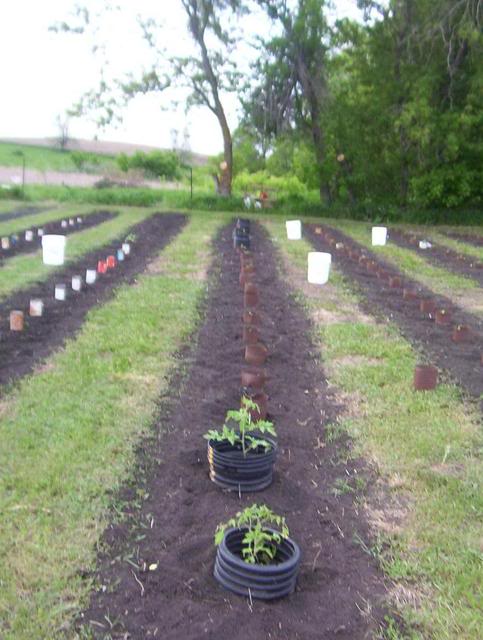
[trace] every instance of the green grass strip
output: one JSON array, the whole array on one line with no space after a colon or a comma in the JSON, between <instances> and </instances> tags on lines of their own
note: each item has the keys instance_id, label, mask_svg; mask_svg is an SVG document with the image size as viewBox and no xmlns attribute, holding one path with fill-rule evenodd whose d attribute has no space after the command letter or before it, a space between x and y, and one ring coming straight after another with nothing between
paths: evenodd
<instances>
[{"instance_id":1,"label":"green grass strip","mask_svg":"<svg viewBox=\"0 0 483 640\"><path fill-rule=\"evenodd\" d=\"M409 506L400 525L389 532L381 530L378 541L368 552L378 557L387 575L397 583L396 591L404 617L413 630L408 632L408 638L432 638L439 640L478 640L481 636L481 580L483 576L481 545L481 516L483 512L482 467L477 452L481 448L480 415L473 405L464 403L455 385L442 384L433 392L413 392L412 379L417 355L393 325L372 324L355 321L357 310L352 306L352 321L318 324L315 333L330 381L355 403L356 410L328 431L327 437L336 437L341 428L348 431L356 444L355 455L361 454L375 462L385 481L391 500L391 493L404 498ZM306 270L306 254L311 248L306 241L288 242L282 222L269 221L267 227L284 255L300 269ZM340 308L349 311L355 295L340 276L329 281L340 299ZM323 290L316 301L304 298L309 311L326 307ZM387 632L386 638L400 638L394 627Z\"/></svg>"},{"instance_id":2,"label":"green grass strip","mask_svg":"<svg viewBox=\"0 0 483 640\"><path fill-rule=\"evenodd\" d=\"M439 244L452 249L457 252L476 259L483 262L483 247L477 247L459 240L456 240L436 231L431 230L430 237ZM467 228L466 231L472 233ZM460 232L465 232L460 230Z\"/></svg>"},{"instance_id":3,"label":"green grass strip","mask_svg":"<svg viewBox=\"0 0 483 640\"><path fill-rule=\"evenodd\" d=\"M141 209L121 208L117 207L112 210L120 212L118 216L99 225L71 235L67 240L66 261L71 262L75 261L85 254L102 246L123 233L130 227L154 213L156 209ZM42 261L42 253L40 249L37 253L29 254L21 254L5 261L4 265L0 270L0 300L8 296L11 292L28 288L34 282L45 280L54 271L59 267L44 265Z\"/></svg>"},{"instance_id":4,"label":"green grass strip","mask_svg":"<svg viewBox=\"0 0 483 640\"><path fill-rule=\"evenodd\" d=\"M193 217L184 230L161 254L159 272L139 277L136 286L121 286L112 302L90 312L79 336L51 359L45 371L27 379L2 404L0 463L0 636L5 640L57 637L61 629L68 628L69 617L85 604L90 585L79 576L81 570L94 568L95 547L106 524L107 509L112 499L109 494L121 484L133 462L133 446L149 429L156 411L156 402L166 383L167 375L174 362L173 353L193 331L199 319L199 303L207 287L202 275L212 259L207 243L222 222L222 216Z\"/></svg>"},{"instance_id":5,"label":"green grass strip","mask_svg":"<svg viewBox=\"0 0 483 640\"><path fill-rule=\"evenodd\" d=\"M4 222L0 221L0 235L5 236L28 228L41 226L49 222L79 216L85 216L99 210L100 207L87 206L85 205L81 206L61 207L56 203L46 203L49 210L19 218L8 220Z\"/></svg>"},{"instance_id":6,"label":"green grass strip","mask_svg":"<svg viewBox=\"0 0 483 640\"><path fill-rule=\"evenodd\" d=\"M26 169L35 169L41 171L47 171L78 172L77 168L72 160L72 151L51 148L40 146L19 144L4 142L0 142L0 166L13 166L20 167L20 176L21 172L22 158L21 153L25 157ZM101 171L105 171L116 167L116 163L113 156L92 153L91 156L97 163L96 170Z\"/></svg>"},{"instance_id":7,"label":"green grass strip","mask_svg":"<svg viewBox=\"0 0 483 640\"><path fill-rule=\"evenodd\" d=\"M451 297L464 289L478 289L478 283L471 279L451 273L445 269L433 266L422 256L411 250L399 247L389 241L388 245L371 247L371 226L361 223L334 221L328 224L339 229L395 266L404 274L413 279L420 282L439 294Z\"/></svg>"}]
</instances>

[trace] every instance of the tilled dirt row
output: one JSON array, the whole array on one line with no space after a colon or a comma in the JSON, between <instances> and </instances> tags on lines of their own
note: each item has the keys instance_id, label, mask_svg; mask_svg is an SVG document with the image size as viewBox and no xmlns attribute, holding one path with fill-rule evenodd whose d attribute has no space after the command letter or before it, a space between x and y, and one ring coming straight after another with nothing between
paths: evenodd
<instances>
[{"instance_id":1,"label":"tilled dirt row","mask_svg":"<svg viewBox=\"0 0 483 640\"><path fill-rule=\"evenodd\" d=\"M30 372L36 364L42 361L69 338L80 328L88 311L94 306L105 302L112 297L115 287L124 283L134 283L137 275L143 272L148 261L172 240L173 236L180 231L186 220L185 215L174 214L157 214L126 230L121 237L83 256L79 260L58 269L45 281L35 283L26 290L16 292L0 303L0 384L9 383ZM130 257L100 276L93 286L84 285L81 292L73 292L70 287L72 276L79 274L85 279L85 269L96 269L98 260L116 252L125 236L133 232L136 236ZM15 309L23 310L25 314L25 327L23 332L9 331L9 312ZM28 317L29 302L32 297L44 300L44 313L42 317ZM66 283L68 292L66 301L54 300L54 291L56 283Z\"/></svg>"},{"instance_id":2,"label":"tilled dirt row","mask_svg":"<svg viewBox=\"0 0 483 640\"><path fill-rule=\"evenodd\" d=\"M460 309L446 297L438 295L419 283L405 276L393 266L346 235L338 230L321 225L305 225L303 229L316 250L330 252L335 265L346 275L349 281L357 286L363 295L362 306L367 313L397 324L404 336L417 346L422 353L422 359L429 360L449 373L452 378L471 394L479 398L483 392L483 382L481 354L483 350L482 329L482 322L479 318ZM315 232L318 226L324 233L329 232L336 241L343 244L344 248L362 254L375 262L389 275L401 278L401 286L392 289L387 279L383 279L368 271L357 256L348 255L348 252L329 243L325 237ZM437 304L437 308L445 309L451 317L451 322L446 326L437 325L429 314L420 312L420 300L423 298L433 299ZM469 326L472 335L468 342L460 343L452 342L452 328L458 325ZM417 292L418 299L412 300L403 298L403 288Z\"/></svg>"},{"instance_id":3,"label":"tilled dirt row","mask_svg":"<svg viewBox=\"0 0 483 640\"><path fill-rule=\"evenodd\" d=\"M63 228L62 221L66 217L37 226L31 226L15 233L18 237L16 243L10 245L9 249L4 249L0 248L0 267L4 260L19 254L32 253L41 249L41 237L38 236L37 229L41 227L45 234L60 234L65 236L69 236L73 234L98 225L117 216L119 214L108 211L98 211L90 214L86 214L82 216L82 223L77 223L77 217L74 218L74 224ZM30 241L25 240L25 231L28 229L34 231L34 239Z\"/></svg>"},{"instance_id":4,"label":"tilled dirt row","mask_svg":"<svg viewBox=\"0 0 483 640\"><path fill-rule=\"evenodd\" d=\"M44 206L43 208L37 207L19 207L8 212L0 213L0 222L11 220L32 215L43 212L43 211L47 210Z\"/></svg>"},{"instance_id":5,"label":"tilled dirt row","mask_svg":"<svg viewBox=\"0 0 483 640\"><path fill-rule=\"evenodd\" d=\"M431 241L432 246L428 249L419 249L419 241L424 239L423 236L408 233L391 228L389 231L390 235L390 240L400 247L411 250L417 253L430 263L459 275L473 279L481 286L483 286L483 263L476 258L458 252L452 249Z\"/></svg>"},{"instance_id":6,"label":"tilled dirt row","mask_svg":"<svg viewBox=\"0 0 483 640\"><path fill-rule=\"evenodd\" d=\"M476 233L472 234L447 231L441 231L449 237L459 241L465 242L474 246L479 247L483 247L483 237Z\"/></svg>"},{"instance_id":7,"label":"tilled dirt row","mask_svg":"<svg viewBox=\"0 0 483 640\"><path fill-rule=\"evenodd\" d=\"M269 397L268 410L278 432L279 453L272 485L263 492L241 496L223 491L209 480L206 444L202 435L210 428L221 427L227 410L239 406L244 347L242 341L242 294L239 282L240 260L231 243L231 228L224 228L215 245L219 260L210 273L211 285L204 320L193 347L181 357L181 367L190 366L183 384L175 379L163 400L154 439L140 449L138 479L117 497L124 506L124 518L108 527L102 542L106 552L99 557L96 581L99 585L80 621L98 638L189 640L208 638L212 640L297 640L373 638L383 616L381 603L387 590L372 558L355 541L355 533L367 541L367 526L361 514L356 511L350 494L335 496L334 485L342 478L351 483L364 472L362 462L347 455L348 443L324 441L324 425L336 419L340 409L330 393L309 334L311 325L286 284L278 275L273 245L259 225L252 224L252 247L261 300L262 338L271 352L266 366L269 378L266 388ZM216 525L252 502L265 503L287 518L291 534L303 550L302 566L295 594L270 603L248 600L223 590L212 577L215 554L213 536ZM139 497L145 498L140 508Z\"/></svg>"}]
</instances>

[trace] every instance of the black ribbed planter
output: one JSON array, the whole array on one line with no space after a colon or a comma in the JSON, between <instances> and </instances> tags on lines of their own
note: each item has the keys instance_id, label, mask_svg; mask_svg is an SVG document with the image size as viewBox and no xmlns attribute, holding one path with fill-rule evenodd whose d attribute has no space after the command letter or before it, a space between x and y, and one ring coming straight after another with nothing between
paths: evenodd
<instances>
[{"instance_id":1,"label":"black ribbed planter","mask_svg":"<svg viewBox=\"0 0 483 640\"><path fill-rule=\"evenodd\" d=\"M242 540L247 530L231 528L226 531L222 542L218 547L214 570L214 577L224 588L238 595L265 600L269 600L281 598L290 594L295 590L297 575L299 570L301 555L298 545L291 538L283 539L277 546L277 552L272 564L266 565L246 563L242 557Z\"/></svg>"},{"instance_id":2,"label":"black ribbed planter","mask_svg":"<svg viewBox=\"0 0 483 640\"><path fill-rule=\"evenodd\" d=\"M263 490L271 484L273 475L273 467L277 453L277 444L273 439L260 435L259 437L269 442L272 447L267 451L263 446L250 451L244 456L240 445L232 445L227 441L208 441L208 459L210 470L210 478L214 483L227 490L236 491L241 493L259 491Z\"/></svg>"},{"instance_id":3,"label":"black ribbed planter","mask_svg":"<svg viewBox=\"0 0 483 640\"><path fill-rule=\"evenodd\" d=\"M233 232L233 242L234 248L239 248L250 249L250 237L249 232L242 229L235 228Z\"/></svg>"}]
</instances>

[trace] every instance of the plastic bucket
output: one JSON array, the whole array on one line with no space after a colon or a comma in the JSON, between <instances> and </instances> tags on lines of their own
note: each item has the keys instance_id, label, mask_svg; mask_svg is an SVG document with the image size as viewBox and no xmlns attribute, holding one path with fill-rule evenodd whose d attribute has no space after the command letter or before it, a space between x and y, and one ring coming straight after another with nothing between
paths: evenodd
<instances>
[{"instance_id":1,"label":"plastic bucket","mask_svg":"<svg viewBox=\"0 0 483 640\"><path fill-rule=\"evenodd\" d=\"M64 264L64 260L66 240L65 236L61 235L42 235L43 261L44 264L53 265L60 265Z\"/></svg>"},{"instance_id":2,"label":"plastic bucket","mask_svg":"<svg viewBox=\"0 0 483 640\"><path fill-rule=\"evenodd\" d=\"M386 244L387 236L387 227L372 227L372 246L382 246Z\"/></svg>"},{"instance_id":3,"label":"plastic bucket","mask_svg":"<svg viewBox=\"0 0 483 640\"><path fill-rule=\"evenodd\" d=\"M326 284L329 278L331 260L331 254L322 252L308 252L308 282L314 284Z\"/></svg>"},{"instance_id":4,"label":"plastic bucket","mask_svg":"<svg viewBox=\"0 0 483 640\"><path fill-rule=\"evenodd\" d=\"M300 220L294 220L290 221L286 221L287 238L290 240L300 240L302 236L302 226Z\"/></svg>"},{"instance_id":5,"label":"plastic bucket","mask_svg":"<svg viewBox=\"0 0 483 640\"><path fill-rule=\"evenodd\" d=\"M86 272L86 284L93 284L96 282L97 276L97 271L94 269L87 269Z\"/></svg>"}]
</instances>

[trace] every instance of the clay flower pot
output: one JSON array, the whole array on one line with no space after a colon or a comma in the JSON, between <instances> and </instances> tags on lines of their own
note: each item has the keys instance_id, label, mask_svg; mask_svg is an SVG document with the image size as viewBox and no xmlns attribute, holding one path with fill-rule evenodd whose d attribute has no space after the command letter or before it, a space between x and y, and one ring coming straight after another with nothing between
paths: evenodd
<instances>
[{"instance_id":1,"label":"clay flower pot","mask_svg":"<svg viewBox=\"0 0 483 640\"><path fill-rule=\"evenodd\" d=\"M451 323L451 312L446 309L440 309L436 311L435 316L435 320L436 324L442 326L446 326Z\"/></svg>"},{"instance_id":2,"label":"clay flower pot","mask_svg":"<svg viewBox=\"0 0 483 640\"><path fill-rule=\"evenodd\" d=\"M245 360L247 364L254 365L258 366L264 364L268 356L268 349L263 343L259 342L260 343L246 345L245 352Z\"/></svg>"},{"instance_id":3,"label":"clay flower pot","mask_svg":"<svg viewBox=\"0 0 483 640\"><path fill-rule=\"evenodd\" d=\"M259 338L259 332L257 327L253 325L243 325L243 342L246 344L254 344L258 342Z\"/></svg>"},{"instance_id":4,"label":"clay flower pot","mask_svg":"<svg viewBox=\"0 0 483 640\"><path fill-rule=\"evenodd\" d=\"M436 304L434 300L430 299L424 299L420 301L420 310L423 314L424 313L434 314L436 308Z\"/></svg>"},{"instance_id":5,"label":"clay flower pot","mask_svg":"<svg viewBox=\"0 0 483 640\"><path fill-rule=\"evenodd\" d=\"M418 295L416 291L408 288L404 288L403 291L403 299L410 301L415 301L418 299Z\"/></svg>"},{"instance_id":6,"label":"clay flower pot","mask_svg":"<svg viewBox=\"0 0 483 640\"><path fill-rule=\"evenodd\" d=\"M435 388L437 384L438 372L437 368L431 365L418 365L415 367L414 378L414 390L431 390Z\"/></svg>"},{"instance_id":7,"label":"clay flower pot","mask_svg":"<svg viewBox=\"0 0 483 640\"><path fill-rule=\"evenodd\" d=\"M253 307L257 305L259 300L259 295L257 286L252 283L247 283L244 287L244 303L245 307Z\"/></svg>"},{"instance_id":8,"label":"clay flower pot","mask_svg":"<svg viewBox=\"0 0 483 640\"><path fill-rule=\"evenodd\" d=\"M294 592L301 559L301 553L297 544L290 538L282 539L277 547L274 563L265 565L246 563L241 556L242 541L247 529L226 529L223 540L217 550L214 571L214 576L218 583L231 592L241 596L264 600L279 599Z\"/></svg>"},{"instance_id":9,"label":"clay flower pot","mask_svg":"<svg viewBox=\"0 0 483 640\"><path fill-rule=\"evenodd\" d=\"M376 273L376 272L378 268L377 264L373 261L370 261L370 260L366 262L366 268L369 273Z\"/></svg>"},{"instance_id":10,"label":"clay flower pot","mask_svg":"<svg viewBox=\"0 0 483 640\"><path fill-rule=\"evenodd\" d=\"M402 286L402 282L400 277L396 276L394 276L389 278L389 287L392 288L398 288Z\"/></svg>"},{"instance_id":11,"label":"clay flower pot","mask_svg":"<svg viewBox=\"0 0 483 640\"><path fill-rule=\"evenodd\" d=\"M265 370L261 368L257 367L244 367L241 372L241 383L242 387L247 388L262 389L267 379L267 375Z\"/></svg>"},{"instance_id":12,"label":"clay flower pot","mask_svg":"<svg viewBox=\"0 0 483 640\"><path fill-rule=\"evenodd\" d=\"M252 254L248 249L244 249L240 251L240 261L241 265L253 261Z\"/></svg>"},{"instance_id":13,"label":"clay flower pot","mask_svg":"<svg viewBox=\"0 0 483 640\"><path fill-rule=\"evenodd\" d=\"M239 277L239 282L243 289L244 289L246 283L253 282L254 278L254 273L252 272L246 272L245 270L241 270Z\"/></svg>"},{"instance_id":14,"label":"clay flower pot","mask_svg":"<svg viewBox=\"0 0 483 640\"><path fill-rule=\"evenodd\" d=\"M316 228L315 226L315 234L320 235L322 235L322 228L317 226Z\"/></svg>"},{"instance_id":15,"label":"clay flower pot","mask_svg":"<svg viewBox=\"0 0 483 640\"><path fill-rule=\"evenodd\" d=\"M250 309L246 309L243 313L242 316L242 320L245 325L260 326L261 322L260 316L257 313Z\"/></svg>"},{"instance_id":16,"label":"clay flower pot","mask_svg":"<svg viewBox=\"0 0 483 640\"><path fill-rule=\"evenodd\" d=\"M454 342L459 343L468 342L471 338L471 331L469 327L465 325L458 325L454 327L451 338Z\"/></svg>"},{"instance_id":17,"label":"clay flower pot","mask_svg":"<svg viewBox=\"0 0 483 640\"><path fill-rule=\"evenodd\" d=\"M9 317L10 325L10 330L19 332L23 331L24 327L24 313L19 310L12 310Z\"/></svg>"}]
</instances>

